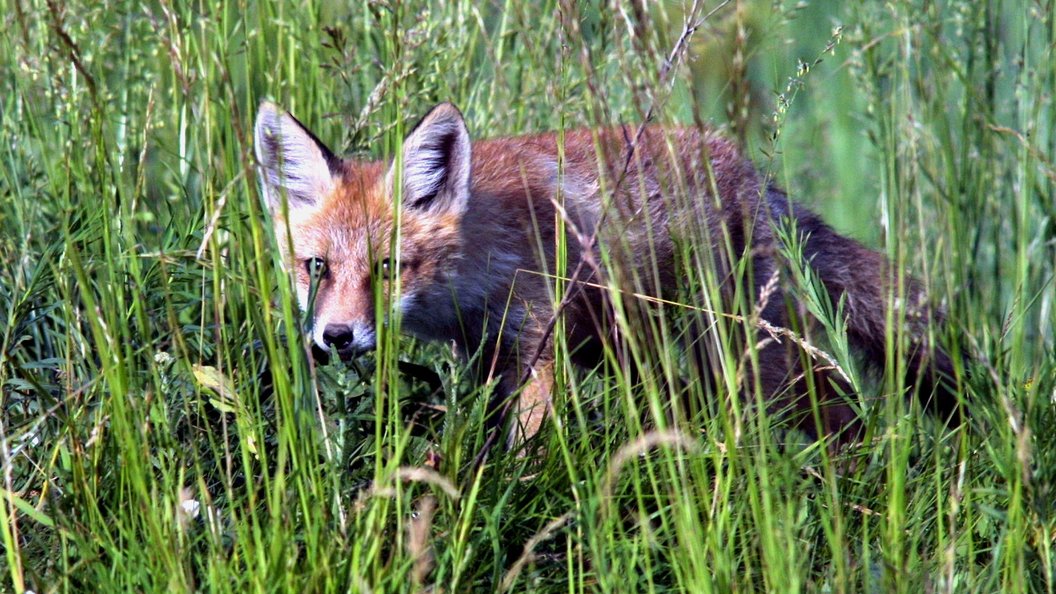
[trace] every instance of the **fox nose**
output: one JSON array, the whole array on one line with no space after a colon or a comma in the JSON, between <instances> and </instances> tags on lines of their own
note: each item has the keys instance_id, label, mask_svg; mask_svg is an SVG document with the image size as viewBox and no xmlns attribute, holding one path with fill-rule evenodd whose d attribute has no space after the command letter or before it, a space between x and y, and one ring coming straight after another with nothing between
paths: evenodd
<instances>
[{"instance_id":1,"label":"fox nose","mask_svg":"<svg viewBox=\"0 0 1056 594\"><path fill-rule=\"evenodd\" d=\"M341 352L349 350L353 344L354 336L352 325L348 324L328 324L324 329L323 336L324 343Z\"/></svg>"}]
</instances>

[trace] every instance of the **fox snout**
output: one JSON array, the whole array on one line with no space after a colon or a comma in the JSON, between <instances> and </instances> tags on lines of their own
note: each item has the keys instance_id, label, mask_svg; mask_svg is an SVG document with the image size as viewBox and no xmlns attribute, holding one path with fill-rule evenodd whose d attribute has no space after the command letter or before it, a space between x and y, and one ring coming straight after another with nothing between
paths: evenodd
<instances>
[{"instance_id":1,"label":"fox snout","mask_svg":"<svg viewBox=\"0 0 1056 594\"><path fill-rule=\"evenodd\" d=\"M344 323L326 323L321 332L315 331L315 345L321 350L339 356L341 360L348 361L375 349L375 335L374 328L366 324Z\"/></svg>"},{"instance_id":2,"label":"fox snout","mask_svg":"<svg viewBox=\"0 0 1056 594\"><path fill-rule=\"evenodd\" d=\"M349 324L328 324L325 328L323 334L323 340L326 345L334 349L344 358L345 352L354 355L359 353L353 352L355 347L354 340L354 328Z\"/></svg>"}]
</instances>

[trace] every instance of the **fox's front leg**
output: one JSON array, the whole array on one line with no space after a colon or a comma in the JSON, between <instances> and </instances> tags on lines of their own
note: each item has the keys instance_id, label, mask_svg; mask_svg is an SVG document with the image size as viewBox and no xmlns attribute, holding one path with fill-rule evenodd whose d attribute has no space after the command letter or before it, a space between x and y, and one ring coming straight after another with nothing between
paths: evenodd
<instances>
[{"instance_id":1,"label":"fox's front leg","mask_svg":"<svg viewBox=\"0 0 1056 594\"><path fill-rule=\"evenodd\" d=\"M507 446L511 449L518 449L520 454L524 454L523 446L539 432L546 417L550 413L554 380L553 375L554 366L551 358L545 357L538 360L528 373L528 379L520 389L513 410L513 418L507 438Z\"/></svg>"}]
</instances>

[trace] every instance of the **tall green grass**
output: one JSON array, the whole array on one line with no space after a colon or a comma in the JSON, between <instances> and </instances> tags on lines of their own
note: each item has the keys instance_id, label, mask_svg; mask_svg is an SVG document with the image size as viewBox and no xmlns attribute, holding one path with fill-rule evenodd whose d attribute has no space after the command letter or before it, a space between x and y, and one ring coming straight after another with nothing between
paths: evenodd
<instances>
[{"instance_id":1,"label":"tall green grass","mask_svg":"<svg viewBox=\"0 0 1056 594\"><path fill-rule=\"evenodd\" d=\"M1055 6L1049 1L645 4L613 1L520 3L82 2L0 0L0 139L0 425L2 574L10 591L596 591L1053 592L1056 587L1056 479L1054 313L1056 258ZM644 345L628 325L622 347L648 371L633 384L617 356L597 371L574 370L558 340L556 410L541 436L536 460L493 448L483 467L473 462L488 437L484 418L489 392L448 349L385 335L379 352L354 366L310 364L298 311L257 191L251 137L256 105L267 96L283 104L341 153L387 159L417 116L442 99L459 104L475 137L655 119L724 126L778 183L841 230L885 251L897 267L921 279L948 317L934 337L970 361L960 379L968 423L948 429L894 393L904 385L892 336L890 373L873 378L842 353L839 315L805 284L801 294L833 332L810 337L847 367L867 398L868 442L849 453L801 443L735 396L671 398L686 367L675 325L653 328L656 344ZM664 64L690 16L715 9L668 71ZM729 352L718 393L737 393L742 353ZM425 366L441 378L440 392L398 370L398 360ZM728 319L722 332L745 332Z\"/></svg>"}]
</instances>

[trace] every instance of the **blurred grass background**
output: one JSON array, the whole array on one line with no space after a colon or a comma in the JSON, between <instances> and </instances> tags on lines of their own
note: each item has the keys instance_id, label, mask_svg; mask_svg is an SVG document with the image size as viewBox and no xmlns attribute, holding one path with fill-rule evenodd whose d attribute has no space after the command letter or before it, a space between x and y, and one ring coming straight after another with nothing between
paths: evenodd
<instances>
[{"instance_id":1,"label":"blurred grass background","mask_svg":"<svg viewBox=\"0 0 1056 594\"><path fill-rule=\"evenodd\" d=\"M0 262L0 446L5 591L587 591L1054 592L1056 476L1054 314L1056 13L1052 2L622 2L167 2L0 0ZM356 367L309 365L289 285L281 272L253 173L252 121L261 98L276 99L342 154L386 158L415 119L440 100L459 104L475 137L639 121L653 107L660 122L709 122L739 139L758 166L842 232L863 240L924 281L950 321L941 338L974 360L963 387L970 423L948 431L894 397L876 414L872 440L850 465L816 447L780 448L765 422L748 422L736 433L719 418L661 433L646 430L620 379L597 374L559 378L570 396L546 431L546 455L535 465L498 451L479 472L470 462L484 440L485 393L445 349L404 341ZM396 373L396 358L430 367L444 380L439 394ZM661 85L665 61L685 28L713 10ZM436 414L408 413L409 402L424 400ZM663 392L634 393L654 405Z\"/></svg>"}]
</instances>

